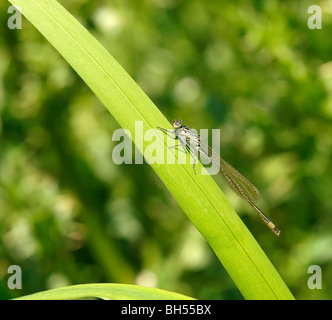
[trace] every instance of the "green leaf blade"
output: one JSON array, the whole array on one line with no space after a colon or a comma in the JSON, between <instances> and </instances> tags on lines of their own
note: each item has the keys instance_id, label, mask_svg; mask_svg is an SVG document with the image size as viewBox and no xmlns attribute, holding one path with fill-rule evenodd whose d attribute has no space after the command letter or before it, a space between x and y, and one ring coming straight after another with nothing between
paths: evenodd
<instances>
[{"instance_id":1,"label":"green leaf blade","mask_svg":"<svg viewBox=\"0 0 332 320\"><path fill-rule=\"evenodd\" d=\"M90 298L95 298L113 300L194 300L191 297L176 293L164 290L154 288L144 287L136 285L114 284L87 284L83 285L77 285L43 291L35 294L27 295L14 300L68 300Z\"/></svg>"}]
</instances>

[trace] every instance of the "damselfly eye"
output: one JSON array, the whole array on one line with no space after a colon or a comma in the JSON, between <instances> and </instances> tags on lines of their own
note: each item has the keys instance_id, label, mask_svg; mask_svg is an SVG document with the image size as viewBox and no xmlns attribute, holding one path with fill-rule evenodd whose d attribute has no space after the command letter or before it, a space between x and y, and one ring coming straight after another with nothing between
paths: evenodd
<instances>
[{"instance_id":1,"label":"damselfly eye","mask_svg":"<svg viewBox=\"0 0 332 320\"><path fill-rule=\"evenodd\" d=\"M180 128L182 125L182 120L175 120L173 123L173 128L176 129Z\"/></svg>"}]
</instances>

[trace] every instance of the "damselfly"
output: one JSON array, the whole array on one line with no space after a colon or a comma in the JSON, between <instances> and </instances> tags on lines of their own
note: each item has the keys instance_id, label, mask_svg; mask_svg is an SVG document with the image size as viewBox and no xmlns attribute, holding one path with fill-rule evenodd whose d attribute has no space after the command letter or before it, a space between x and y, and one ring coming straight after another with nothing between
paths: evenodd
<instances>
[{"instance_id":1,"label":"damselfly","mask_svg":"<svg viewBox=\"0 0 332 320\"><path fill-rule=\"evenodd\" d=\"M265 216L265 215L255 204L259 199L259 191L250 181L224 160L211 148L204 142L196 131L183 125L182 120L175 120L173 123L173 130L168 130L157 126L157 128L167 133L175 134L175 138L181 143L170 148L181 146L185 152L188 150L193 157L195 149L199 152L200 157L207 159L213 167L217 169L219 173L233 190L246 200L259 215L271 230L274 233L279 236L280 231L270 219ZM195 160L193 166L195 173Z\"/></svg>"}]
</instances>

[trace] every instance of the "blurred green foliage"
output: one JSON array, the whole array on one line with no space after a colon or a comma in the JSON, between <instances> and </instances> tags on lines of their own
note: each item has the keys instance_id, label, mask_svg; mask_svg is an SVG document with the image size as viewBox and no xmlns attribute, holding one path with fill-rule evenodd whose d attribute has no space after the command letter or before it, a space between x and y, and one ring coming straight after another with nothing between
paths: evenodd
<instances>
[{"instance_id":1,"label":"blurred green foliage","mask_svg":"<svg viewBox=\"0 0 332 320\"><path fill-rule=\"evenodd\" d=\"M300 299L332 299L332 196L332 141L332 41L332 8L328 1L319 2L323 13L322 30L310 30L307 25L309 1L207 1L199 0L91 1L85 0L65 1L61 2L107 49L122 65L169 119L180 118L189 126L197 128L221 128L222 156L258 186L261 191L260 206L282 231L280 238L274 237L247 204L222 185L220 178L216 179L296 297ZM195 230L148 164L116 166L112 161L112 134L118 125L84 83L32 25L23 18L23 30L10 30L7 26L9 2L1 1L0 6L1 31L0 47L0 298L4 299L71 284L99 282L134 283L178 292L202 299L242 299L240 294L201 235ZM22 266L22 289L15 291L7 289L8 267L14 264ZM310 290L307 285L309 265L320 265L323 277L321 290Z\"/></svg>"}]
</instances>

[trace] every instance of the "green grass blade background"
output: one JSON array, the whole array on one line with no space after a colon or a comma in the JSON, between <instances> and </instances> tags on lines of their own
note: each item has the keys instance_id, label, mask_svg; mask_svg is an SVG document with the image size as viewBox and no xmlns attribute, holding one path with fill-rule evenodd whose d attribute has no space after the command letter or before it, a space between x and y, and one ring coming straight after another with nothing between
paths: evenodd
<instances>
[{"instance_id":1,"label":"green grass blade background","mask_svg":"<svg viewBox=\"0 0 332 320\"><path fill-rule=\"evenodd\" d=\"M38 293L21 297L15 300L59 300L72 299L95 298L118 300L120 299L127 300L191 300L194 298L164 290L134 285L116 284L87 284L85 285L77 285L43 291Z\"/></svg>"},{"instance_id":2,"label":"green grass blade background","mask_svg":"<svg viewBox=\"0 0 332 320\"><path fill-rule=\"evenodd\" d=\"M247 299L293 299L292 295L280 276L246 227L234 211L218 186L211 176L195 175L188 160L186 165L164 165L152 164L153 168L177 201L191 221L206 239L242 294ZM119 64L85 28L57 2L53 0L10 0L11 3L20 7L23 14L45 37L68 62L103 103L121 126L128 129L134 137L135 121L143 121L144 131L158 126L165 127L171 126L158 109ZM135 143L142 153L150 143L139 138ZM163 143L163 135L160 131L157 139L158 143ZM198 163L196 171L200 172L202 166ZM24 28L18 32L24 32Z\"/></svg>"}]
</instances>

